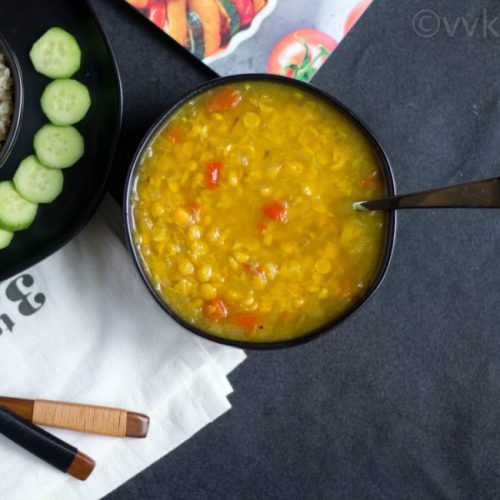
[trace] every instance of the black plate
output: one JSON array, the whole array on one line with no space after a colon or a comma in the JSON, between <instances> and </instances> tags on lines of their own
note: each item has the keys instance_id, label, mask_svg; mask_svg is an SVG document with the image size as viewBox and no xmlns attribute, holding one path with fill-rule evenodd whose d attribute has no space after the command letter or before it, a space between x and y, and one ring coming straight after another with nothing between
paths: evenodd
<instances>
[{"instance_id":1,"label":"black plate","mask_svg":"<svg viewBox=\"0 0 500 500\"><path fill-rule=\"evenodd\" d=\"M23 73L25 96L24 109L19 136L9 157L0 171L0 180L12 179L20 160L33 153L33 136L40 127L48 121L41 111L39 101L43 90L50 80L34 71L28 55L32 44L50 27L59 26L72 33L77 39L82 51L82 65L75 77L88 86L92 99L92 106L87 116L77 127L85 138L86 154L74 167L64 170L65 185L63 192L56 201L48 205L41 205L35 221L29 229L16 234L10 248L0 251L0 281L22 271L56 251L69 241L83 228L97 208L104 193L120 129L122 109L122 96L120 80L112 51L90 5L84 0L52 0L45 2L38 0L6 1L0 2L0 31L17 56Z\"/></svg>"}]
</instances>

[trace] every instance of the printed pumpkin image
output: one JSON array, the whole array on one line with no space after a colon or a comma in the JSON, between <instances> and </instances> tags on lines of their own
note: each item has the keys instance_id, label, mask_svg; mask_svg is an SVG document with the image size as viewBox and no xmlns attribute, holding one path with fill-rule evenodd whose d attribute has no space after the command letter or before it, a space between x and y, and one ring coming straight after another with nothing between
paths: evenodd
<instances>
[{"instance_id":1,"label":"printed pumpkin image","mask_svg":"<svg viewBox=\"0 0 500 500\"><path fill-rule=\"evenodd\" d=\"M248 27L256 16L267 4L267 0L126 0L158 26L197 57L202 58L215 54L226 46L234 35Z\"/></svg>"}]
</instances>

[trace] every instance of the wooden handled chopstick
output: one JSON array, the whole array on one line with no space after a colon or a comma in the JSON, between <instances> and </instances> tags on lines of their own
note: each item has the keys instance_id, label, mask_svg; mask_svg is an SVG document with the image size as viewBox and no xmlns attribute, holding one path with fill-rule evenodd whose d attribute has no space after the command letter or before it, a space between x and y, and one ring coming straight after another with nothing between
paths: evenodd
<instances>
[{"instance_id":1,"label":"wooden handled chopstick","mask_svg":"<svg viewBox=\"0 0 500 500\"><path fill-rule=\"evenodd\" d=\"M4 407L0 406L0 433L37 457L63 472L83 481L87 479L92 472L95 466L94 460L67 443L18 416Z\"/></svg>"},{"instance_id":2,"label":"wooden handled chopstick","mask_svg":"<svg viewBox=\"0 0 500 500\"><path fill-rule=\"evenodd\" d=\"M149 416L121 409L82 404L43 400L34 400L14 398L0 396L0 405L6 408L26 420L39 425L90 433L118 437L127 437L142 438L146 437L149 427Z\"/></svg>"}]
</instances>

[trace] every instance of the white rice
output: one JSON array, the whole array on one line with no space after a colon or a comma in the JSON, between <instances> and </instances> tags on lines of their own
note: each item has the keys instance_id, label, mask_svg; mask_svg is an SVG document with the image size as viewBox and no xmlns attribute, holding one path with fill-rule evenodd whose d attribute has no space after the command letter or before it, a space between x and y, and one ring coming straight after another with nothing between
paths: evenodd
<instances>
[{"instance_id":1,"label":"white rice","mask_svg":"<svg viewBox=\"0 0 500 500\"><path fill-rule=\"evenodd\" d=\"M13 82L9 68L4 54L0 51L0 150L1 150L10 128L12 114L14 105L13 100Z\"/></svg>"}]
</instances>

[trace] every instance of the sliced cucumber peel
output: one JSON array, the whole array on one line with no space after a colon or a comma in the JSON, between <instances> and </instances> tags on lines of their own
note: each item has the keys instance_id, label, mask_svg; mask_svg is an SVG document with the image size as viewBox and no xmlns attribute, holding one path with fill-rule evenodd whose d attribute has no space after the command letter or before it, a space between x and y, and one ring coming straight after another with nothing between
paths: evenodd
<instances>
[{"instance_id":1,"label":"sliced cucumber peel","mask_svg":"<svg viewBox=\"0 0 500 500\"><path fill-rule=\"evenodd\" d=\"M40 129L36 134L34 138L34 147L38 160L47 167L52 168L68 168L75 164L84 154L84 139L74 126L58 126L47 124Z\"/></svg>"},{"instance_id":2,"label":"sliced cucumber peel","mask_svg":"<svg viewBox=\"0 0 500 500\"><path fill-rule=\"evenodd\" d=\"M30 52L30 58L36 71L50 78L68 78L74 75L80 67L81 61L81 51L75 38L71 34L59 27L55 27L50 29L35 42Z\"/></svg>"},{"instance_id":3,"label":"sliced cucumber peel","mask_svg":"<svg viewBox=\"0 0 500 500\"><path fill-rule=\"evenodd\" d=\"M82 120L89 110L91 103L91 99L87 87L78 81L71 79L62 79L51 82L45 89L41 98L41 106L43 111L49 120L55 125L72 125Z\"/></svg>"},{"instance_id":4,"label":"sliced cucumber peel","mask_svg":"<svg viewBox=\"0 0 500 500\"><path fill-rule=\"evenodd\" d=\"M20 164L13 179L14 185L17 190L25 199L34 203L49 203L55 200L63 190L64 177L62 173L59 169L49 168L41 164L34 155L32 155L23 160Z\"/></svg>"},{"instance_id":5,"label":"sliced cucumber peel","mask_svg":"<svg viewBox=\"0 0 500 500\"><path fill-rule=\"evenodd\" d=\"M11 232L3 230L0 229L0 250L7 248L10 244L13 238L14 234Z\"/></svg>"},{"instance_id":6,"label":"sliced cucumber peel","mask_svg":"<svg viewBox=\"0 0 500 500\"><path fill-rule=\"evenodd\" d=\"M4 181L0 183L0 228L6 231L13 232L28 228L32 223L36 216L38 205L27 200L19 194L11 181Z\"/></svg>"}]
</instances>

